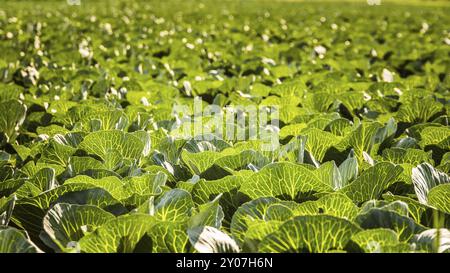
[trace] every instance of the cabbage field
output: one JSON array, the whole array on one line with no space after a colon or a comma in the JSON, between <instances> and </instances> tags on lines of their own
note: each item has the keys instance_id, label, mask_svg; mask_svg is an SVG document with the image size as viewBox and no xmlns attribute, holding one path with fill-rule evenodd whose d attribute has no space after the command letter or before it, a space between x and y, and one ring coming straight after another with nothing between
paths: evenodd
<instances>
[{"instance_id":1,"label":"cabbage field","mask_svg":"<svg viewBox=\"0 0 450 273\"><path fill-rule=\"evenodd\" d=\"M302 1L172 0L166 1L120 0L0 1L0 253L117 253L229 253L344 252L375 253L450 252L450 1Z\"/></svg>"}]
</instances>

